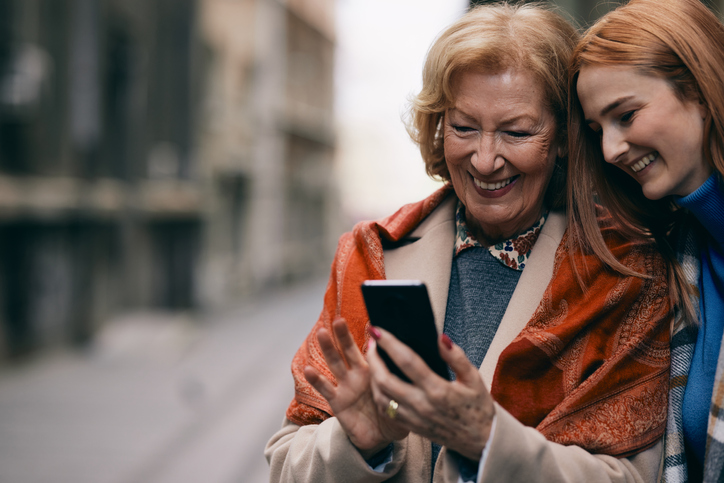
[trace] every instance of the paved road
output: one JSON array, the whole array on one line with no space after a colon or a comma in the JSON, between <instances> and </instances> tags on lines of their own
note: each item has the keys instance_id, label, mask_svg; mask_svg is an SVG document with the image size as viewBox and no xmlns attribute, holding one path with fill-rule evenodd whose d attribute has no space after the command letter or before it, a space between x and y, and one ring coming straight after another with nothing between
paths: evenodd
<instances>
[{"instance_id":1,"label":"paved road","mask_svg":"<svg viewBox=\"0 0 724 483\"><path fill-rule=\"evenodd\" d=\"M200 320L151 314L138 314L114 321L100 336L93 349L84 354L66 352L49 355L21 366L0 368L0 483L260 483L268 481L267 465L262 452L266 440L278 428L293 391L289 367L292 356L320 312L325 280L317 280L268 295L226 314Z\"/></svg>"}]
</instances>

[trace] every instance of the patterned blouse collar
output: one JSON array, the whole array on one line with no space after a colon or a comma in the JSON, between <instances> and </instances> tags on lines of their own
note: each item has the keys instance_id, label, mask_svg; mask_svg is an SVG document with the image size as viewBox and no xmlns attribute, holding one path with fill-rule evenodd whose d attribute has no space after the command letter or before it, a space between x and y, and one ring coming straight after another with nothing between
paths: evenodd
<instances>
[{"instance_id":1,"label":"patterned blouse collar","mask_svg":"<svg viewBox=\"0 0 724 483\"><path fill-rule=\"evenodd\" d=\"M500 242L487 248L493 256L506 266L513 269L521 271L525 268L526 263L532 249L548 216L547 210L539 221L527 230L515 238ZM454 255L456 256L461 252L466 249L474 247L485 247L478 241L477 241L469 231L465 219L465 209L462 203L458 199L456 211L456 238Z\"/></svg>"}]
</instances>

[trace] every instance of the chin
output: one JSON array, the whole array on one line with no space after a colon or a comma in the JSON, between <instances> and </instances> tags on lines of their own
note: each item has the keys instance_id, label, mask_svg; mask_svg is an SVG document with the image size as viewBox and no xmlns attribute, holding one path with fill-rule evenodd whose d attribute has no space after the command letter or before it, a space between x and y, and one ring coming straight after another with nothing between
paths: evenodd
<instances>
[{"instance_id":1,"label":"chin","mask_svg":"<svg viewBox=\"0 0 724 483\"><path fill-rule=\"evenodd\" d=\"M648 189L642 189L643 195L648 199L654 201L658 200L670 194L671 193L662 193L659 191L652 189L646 190Z\"/></svg>"}]
</instances>

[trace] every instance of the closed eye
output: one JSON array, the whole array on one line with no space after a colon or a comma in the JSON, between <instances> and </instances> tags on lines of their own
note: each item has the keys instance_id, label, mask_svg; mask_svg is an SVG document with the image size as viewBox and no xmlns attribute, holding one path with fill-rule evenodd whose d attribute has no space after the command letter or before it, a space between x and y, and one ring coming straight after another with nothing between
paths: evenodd
<instances>
[{"instance_id":1,"label":"closed eye","mask_svg":"<svg viewBox=\"0 0 724 483\"><path fill-rule=\"evenodd\" d=\"M457 132L461 133L465 133L475 131L475 129L467 126L455 125L451 125L452 128Z\"/></svg>"},{"instance_id":2,"label":"closed eye","mask_svg":"<svg viewBox=\"0 0 724 483\"><path fill-rule=\"evenodd\" d=\"M631 122L636 111L632 109L632 111L625 112L620 118L621 123L627 124L627 123Z\"/></svg>"},{"instance_id":3,"label":"closed eye","mask_svg":"<svg viewBox=\"0 0 724 483\"><path fill-rule=\"evenodd\" d=\"M514 131L504 131L505 134L512 137L517 138L522 138L530 136L530 134L526 132Z\"/></svg>"}]
</instances>

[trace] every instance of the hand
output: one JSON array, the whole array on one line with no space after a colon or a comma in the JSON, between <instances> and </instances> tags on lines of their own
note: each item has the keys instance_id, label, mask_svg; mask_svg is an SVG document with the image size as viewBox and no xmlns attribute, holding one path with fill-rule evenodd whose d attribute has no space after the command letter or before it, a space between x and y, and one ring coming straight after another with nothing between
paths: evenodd
<instances>
[{"instance_id":1,"label":"hand","mask_svg":"<svg viewBox=\"0 0 724 483\"><path fill-rule=\"evenodd\" d=\"M471 364L462 349L454 344L446 335L441 336L438 342L441 356L457 376L452 383L435 374L415 352L397 339L390 333L379 328L374 328L370 331L376 341L370 340L367 353L367 359L371 373L371 382L378 413L383 417L391 399L398 402L396 421L408 430L445 446L474 461L478 461L488 440L495 412L493 401L476 367ZM377 352L377 345L385 350L390 357L411 380L413 384L408 384L391 374Z\"/></svg>"},{"instance_id":2,"label":"hand","mask_svg":"<svg viewBox=\"0 0 724 483\"><path fill-rule=\"evenodd\" d=\"M337 387L311 366L304 367L304 375L307 380L329 403L335 416L353 444L357 447L365 458L369 458L395 440L403 439L410 432L386 416L378 412L372 396L369 367L364 357L356 345L344 319L339 318L333 322L332 328L340 347L341 354L335 347L330 333L325 329L320 329L317 335L323 355L328 366L337 381Z\"/></svg>"}]
</instances>

